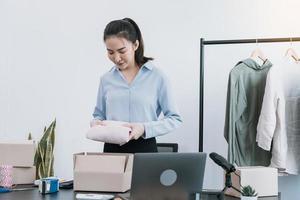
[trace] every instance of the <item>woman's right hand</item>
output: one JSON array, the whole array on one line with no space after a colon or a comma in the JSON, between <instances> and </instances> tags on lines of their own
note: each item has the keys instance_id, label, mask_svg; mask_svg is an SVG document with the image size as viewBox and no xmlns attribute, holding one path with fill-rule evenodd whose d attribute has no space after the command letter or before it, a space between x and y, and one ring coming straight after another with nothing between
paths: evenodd
<instances>
[{"instance_id":1,"label":"woman's right hand","mask_svg":"<svg viewBox=\"0 0 300 200\"><path fill-rule=\"evenodd\" d=\"M98 125L105 125L104 122L98 119L93 119L92 121L91 119L90 126L91 128Z\"/></svg>"}]
</instances>

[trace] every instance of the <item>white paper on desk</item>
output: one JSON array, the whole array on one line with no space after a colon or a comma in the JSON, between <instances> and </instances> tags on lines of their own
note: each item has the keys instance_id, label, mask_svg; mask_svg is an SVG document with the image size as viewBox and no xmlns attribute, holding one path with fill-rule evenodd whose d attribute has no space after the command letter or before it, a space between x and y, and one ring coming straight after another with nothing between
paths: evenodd
<instances>
[{"instance_id":1,"label":"white paper on desk","mask_svg":"<svg viewBox=\"0 0 300 200\"><path fill-rule=\"evenodd\" d=\"M76 199L81 200L109 200L115 197L113 196L115 195L111 195L97 194L92 194L94 193L87 194L79 193L76 195Z\"/></svg>"},{"instance_id":2,"label":"white paper on desk","mask_svg":"<svg viewBox=\"0 0 300 200\"><path fill-rule=\"evenodd\" d=\"M123 124L127 124L126 122L114 121L104 121L105 125L98 125L93 127L89 129L86 135L87 138L92 140L99 141L107 143L117 144L122 145L128 142L131 129L127 127L123 126Z\"/></svg>"}]
</instances>

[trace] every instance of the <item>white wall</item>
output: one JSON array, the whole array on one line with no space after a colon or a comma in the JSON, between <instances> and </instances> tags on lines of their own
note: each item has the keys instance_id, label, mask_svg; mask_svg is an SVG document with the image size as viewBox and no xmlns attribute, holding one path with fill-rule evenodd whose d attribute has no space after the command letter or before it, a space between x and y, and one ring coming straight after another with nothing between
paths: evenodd
<instances>
[{"instance_id":1,"label":"white wall","mask_svg":"<svg viewBox=\"0 0 300 200\"><path fill-rule=\"evenodd\" d=\"M107 0L61 0L47 1L29 0L25 1L9 0L0 0L0 138L26 138L31 131L36 139L40 138L44 126L49 124L56 116L57 120L57 137L55 153L55 167L56 175L66 178L72 178L72 153L82 151L95 151L102 150L102 145L85 139L84 134L87 129L96 99L96 94L100 75L107 71L112 66L105 54L105 47L102 41L102 32L106 24L111 20L126 17L132 17L139 24L144 36L147 55L155 57L157 65L167 73L172 82L178 104L184 120L184 125L173 133L159 138L159 141L178 142L180 146L180 151L198 151L199 67L199 40L201 36L207 39L222 39L266 37L279 37L300 36L300 29L297 25L300 15L298 11L300 4L297 0L267 0L263 1L255 0L230 0L226 1L198 0L183 1L179 0L160 1L118 0L113 1ZM226 80L227 68L221 68L224 58L228 64L236 62L237 57L231 57L234 53L228 54L227 47L217 52L208 49L206 67L216 70L211 64L218 66L226 74L218 79L215 74L221 75L218 70L214 73L206 72L206 80L210 83L215 81L215 88ZM213 116L206 115L205 135L215 133L223 124L211 123L209 116L222 120L222 104L218 113L209 103L204 109L215 111ZM280 181L284 194L288 195L299 186L299 177L293 178L286 177ZM218 133L213 143L208 141L204 147L207 152L215 151L214 147L222 146L222 133ZM210 172L210 176L205 177L205 187L220 187L220 182L211 180L217 179L217 174ZM214 93L206 93L205 102L213 103L215 98ZM225 90L216 91L221 100Z\"/></svg>"}]
</instances>

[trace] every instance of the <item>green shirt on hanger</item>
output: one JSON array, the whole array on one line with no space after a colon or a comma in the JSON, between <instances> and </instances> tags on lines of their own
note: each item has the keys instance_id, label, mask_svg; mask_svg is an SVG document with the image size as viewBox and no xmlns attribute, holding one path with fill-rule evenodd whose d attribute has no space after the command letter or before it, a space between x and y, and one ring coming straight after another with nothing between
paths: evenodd
<instances>
[{"instance_id":1,"label":"green shirt on hanger","mask_svg":"<svg viewBox=\"0 0 300 200\"><path fill-rule=\"evenodd\" d=\"M257 126L262 104L264 93L267 73L272 65L270 61L266 60L262 65L260 65L252 59L249 58L239 62L231 71L229 76L228 85L225 122L224 135L225 138L228 143L228 162L237 164L239 166L268 166L270 163L271 153L260 148L256 142Z\"/></svg>"}]
</instances>

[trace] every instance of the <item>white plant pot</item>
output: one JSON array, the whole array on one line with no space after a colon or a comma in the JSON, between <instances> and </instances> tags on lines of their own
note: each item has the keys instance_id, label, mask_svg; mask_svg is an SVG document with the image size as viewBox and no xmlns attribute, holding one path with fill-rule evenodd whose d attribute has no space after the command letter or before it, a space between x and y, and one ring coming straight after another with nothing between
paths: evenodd
<instances>
[{"instance_id":1,"label":"white plant pot","mask_svg":"<svg viewBox=\"0 0 300 200\"><path fill-rule=\"evenodd\" d=\"M241 196L241 200L257 200L257 196L252 197L250 196Z\"/></svg>"}]
</instances>

